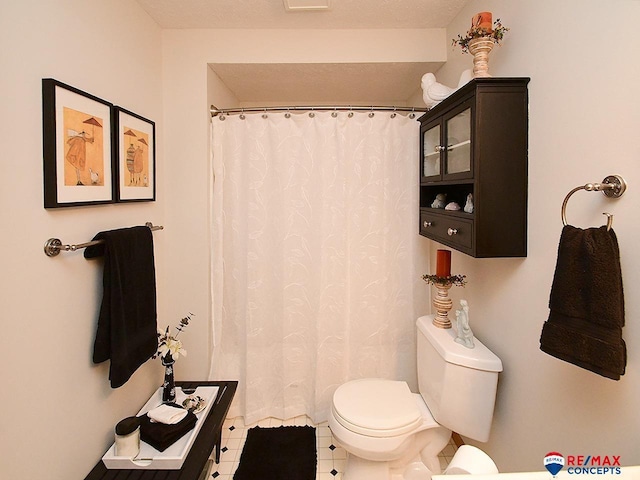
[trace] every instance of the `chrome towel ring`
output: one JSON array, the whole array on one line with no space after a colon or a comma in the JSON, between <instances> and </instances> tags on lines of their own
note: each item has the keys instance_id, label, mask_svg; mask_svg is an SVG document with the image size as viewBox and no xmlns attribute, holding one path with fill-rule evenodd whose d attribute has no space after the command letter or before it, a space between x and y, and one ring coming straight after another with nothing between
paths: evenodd
<instances>
[{"instance_id":1,"label":"chrome towel ring","mask_svg":"<svg viewBox=\"0 0 640 480\"><path fill-rule=\"evenodd\" d=\"M606 196L612 198L620 198L626 190L627 184L623 177L619 175L609 175L600 183L588 183L584 185L576 187L569 192L564 199L561 212L563 225L567 226L566 213L566 208L569 198L576 192L580 190L593 191L601 191ZM602 214L607 215L607 230L611 229L613 221L613 215L606 212Z\"/></svg>"}]
</instances>

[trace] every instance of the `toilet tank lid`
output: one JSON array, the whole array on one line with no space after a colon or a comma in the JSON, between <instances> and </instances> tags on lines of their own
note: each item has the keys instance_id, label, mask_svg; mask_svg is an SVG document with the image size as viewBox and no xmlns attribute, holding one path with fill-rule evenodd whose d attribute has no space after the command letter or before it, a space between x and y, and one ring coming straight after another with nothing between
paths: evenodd
<instances>
[{"instance_id":1,"label":"toilet tank lid","mask_svg":"<svg viewBox=\"0 0 640 480\"><path fill-rule=\"evenodd\" d=\"M493 372L501 372L503 368L501 360L474 336L474 348L468 348L456 342L455 343L456 333L454 329L444 329L437 327L432 323L433 315L420 317L417 321L418 328L425 336L446 362L479 370Z\"/></svg>"}]
</instances>

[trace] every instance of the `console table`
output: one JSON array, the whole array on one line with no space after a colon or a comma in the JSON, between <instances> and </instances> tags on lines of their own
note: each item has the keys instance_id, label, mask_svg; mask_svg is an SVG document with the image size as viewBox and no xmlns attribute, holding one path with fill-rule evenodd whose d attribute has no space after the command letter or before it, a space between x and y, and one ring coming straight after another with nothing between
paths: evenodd
<instances>
[{"instance_id":1,"label":"console table","mask_svg":"<svg viewBox=\"0 0 640 480\"><path fill-rule=\"evenodd\" d=\"M200 476L210 454L215 447L216 452L215 459L219 464L222 433L222 427L236 390L238 381L178 381L175 385L179 387L194 388L201 386L219 386L217 402L210 410L180 470L171 470L139 469L135 470L121 469L107 469L101 459L84 480L122 480L126 479L149 480L161 479L166 480L197 480Z\"/></svg>"}]
</instances>

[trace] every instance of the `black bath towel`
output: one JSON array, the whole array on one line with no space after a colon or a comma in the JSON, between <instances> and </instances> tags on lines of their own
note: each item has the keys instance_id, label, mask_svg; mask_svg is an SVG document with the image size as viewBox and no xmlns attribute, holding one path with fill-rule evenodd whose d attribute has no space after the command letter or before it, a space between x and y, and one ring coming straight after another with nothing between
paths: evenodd
<instances>
[{"instance_id":1,"label":"black bath towel","mask_svg":"<svg viewBox=\"0 0 640 480\"><path fill-rule=\"evenodd\" d=\"M93 359L94 363L99 363L111 359L109 376L112 388L121 387L142 364L157 352L157 325L156 292L153 239L151 230L146 225L103 232L96 235L93 240L103 240L103 243L85 249L85 258L104 256L103 296L95 339Z\"/></svg>"},{"instance_id":2,"label":"black bath towel","mask_svg":"<svg viewBox=\"0 0 640 480\"><path fill-rule=\"evenodd\" d=\"M605 227L582 229L568 225L563 228L559 244L557 261L549 302L550 314L543 327L539 349L553 356L608 378L619 380L626 367L626 346L621 334L624 323L624 301L619 250L615 233Z\"/></svg>"}]
</instances>

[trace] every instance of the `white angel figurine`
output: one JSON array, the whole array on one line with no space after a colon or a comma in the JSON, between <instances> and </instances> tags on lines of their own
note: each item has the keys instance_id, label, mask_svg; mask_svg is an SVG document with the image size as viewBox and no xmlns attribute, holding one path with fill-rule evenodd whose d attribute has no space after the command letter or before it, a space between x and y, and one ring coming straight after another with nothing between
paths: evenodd
<instances>
[{"instance_id":1,"label":"white angel figurine","mask_svg":"<svg viewBox=\"0 0 640 480\"><path fill-rule=\"evenodd\" d=\"M469 325L469 307L467 301L461 298L460 303L462 310L456 310L457 336L454 341L468 348L474 348L473 334Z\"/></svg>"},{"instance_id":2,"label":"white angel figurine","mask_svg":"<svg viewBox=\"0 0 640 480\"><path fill-rule=\"evenodd\" d=\"M464 208L464 212L471 214L474 210L473 200L473 196L470 192L467 196L466 201Z\"/></svg>"}]
</instances>

